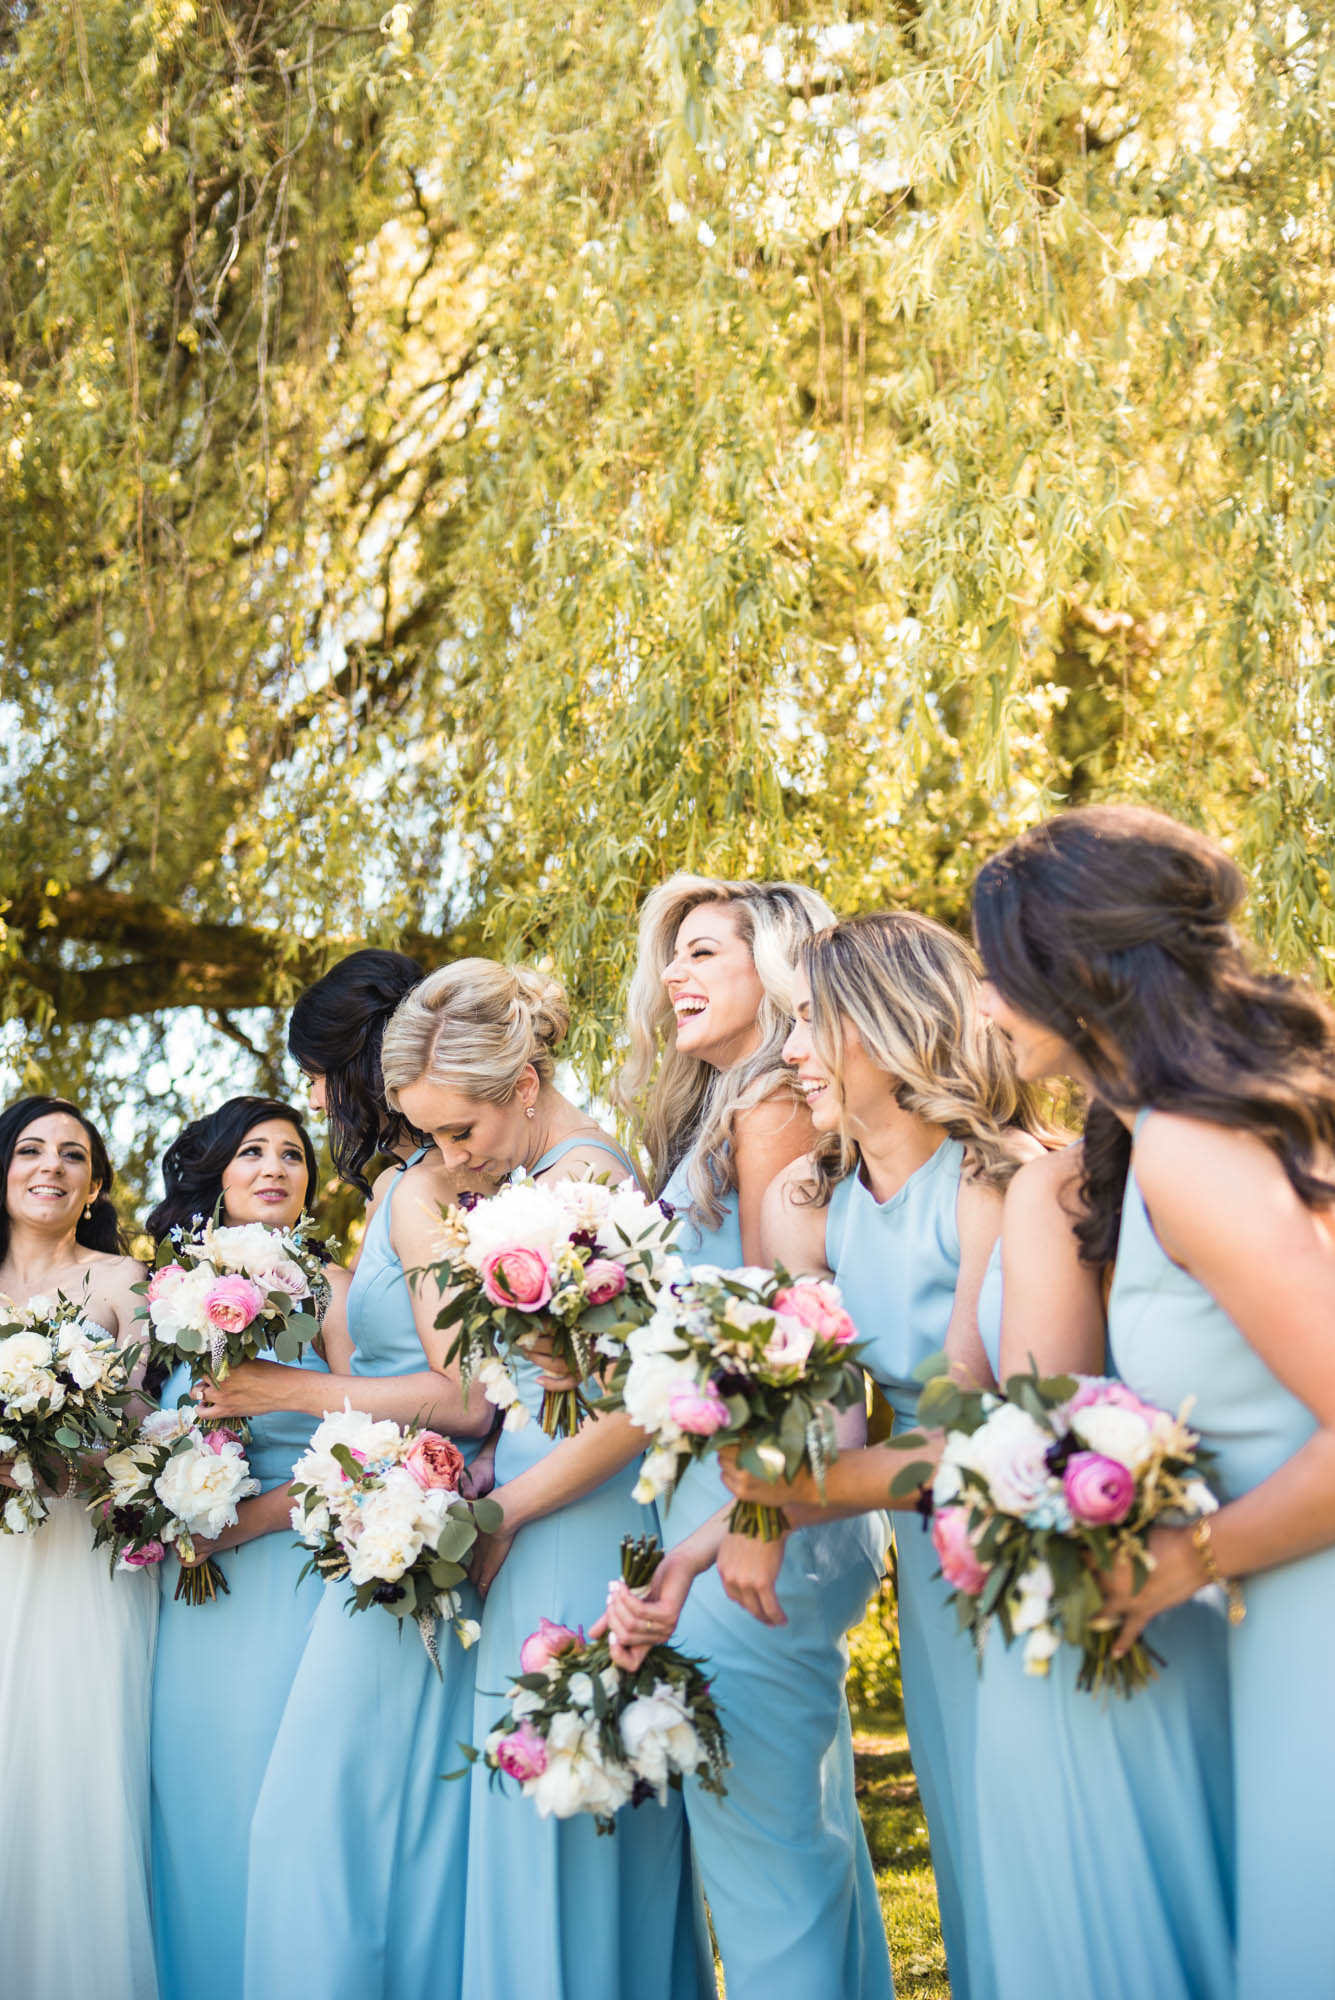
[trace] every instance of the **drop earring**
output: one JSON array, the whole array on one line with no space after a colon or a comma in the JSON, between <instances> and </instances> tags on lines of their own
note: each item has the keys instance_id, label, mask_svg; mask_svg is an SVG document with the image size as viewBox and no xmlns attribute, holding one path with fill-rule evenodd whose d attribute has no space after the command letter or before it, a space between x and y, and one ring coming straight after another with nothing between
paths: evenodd
<instances>
[{"instance_id":1,"label":"drop earring","mask_svg":"<svg viewBox=\"0 0 1335 2000\"><path fill-rule=\"evenodd\" d=\"M92 1210L92 1204L91 1201L84 1206L83 1217L85 1221L91 1218Z\"/></svg>"},{"instance_id":2,"label":"drop earring","mask_svg":"<svg viewBox=\"0 0 1335 2000\"><path fill-rule=\"evenodd\" d=\"M535 1116L535 1106L531 1103L525 1107L525 1115L527 1119L532 1120Z\"/></svg>"}]
</instances>

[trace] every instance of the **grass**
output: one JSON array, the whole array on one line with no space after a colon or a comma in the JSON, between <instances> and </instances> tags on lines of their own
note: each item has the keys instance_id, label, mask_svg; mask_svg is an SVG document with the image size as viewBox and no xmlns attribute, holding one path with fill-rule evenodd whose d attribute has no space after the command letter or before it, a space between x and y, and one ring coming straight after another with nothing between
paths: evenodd
<instances>
[{"instance_id":1,"label":"grass","mask_svg":"<svg viewBox=\"0 0 1335 2000\"><path fill-rule=\"evenodd\" d=\"M858 1802L877 1879L891 1957L897 2000L950 2000L925 1823L902 1724L892 1717L858 1714L854 1718Z\"/></svg>"}]
</instances>

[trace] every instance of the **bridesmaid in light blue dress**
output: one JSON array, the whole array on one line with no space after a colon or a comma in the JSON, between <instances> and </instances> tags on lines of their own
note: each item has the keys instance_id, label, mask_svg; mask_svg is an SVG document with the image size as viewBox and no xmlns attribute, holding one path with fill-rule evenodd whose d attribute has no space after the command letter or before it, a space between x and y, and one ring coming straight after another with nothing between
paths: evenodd
<instances>
[{"instance_id":1,"label":"bridesmaid in light blue dress","mask_svg":"<svg viewBox=\"0 0 1335 2000\"><path fill-rule=\"evenodd\" d=\"M466 1874L464 1988L470 1995L552 2000L624 1995L635 2000L697 2000L714 1986L692 1890L680 1793L620 1812L614 1838L600 1837L590 1815L542 1819L531 1803L493 1785L479 1765L455 1790L471 1807ZM487 961L466 959L430 977L400 1009L386 1034L383 1056L388 1097L418 1128L431 1131L447 1167L560 1179L595 1175L634 1179L625 1153L553 1086L554 1053L569 1018L556 982ZM497 1440L495 1498L504 1510L504 1530L484 1543L475 1573L485 1594L474 1706L458 1720L453 1755L433 1770L460 1768L459 1743L481 1743L495 1723L525 1640L543 1618L586 1630L600 1610L624 1537L659 1533L657 1510L632 1498L645 1442L623 1414L585 1423L573 1438L551 1440L538 1423L544 1382L537 1361L520 1360L514 1368L531 1421Z\"/></svg>"},{"instance_id":2,"label":"bridesmaid in light blue dress","mask_svg":"<svg viewBox=\"0 0 1335 2000\"><path fill-rule=\"evenodd\" d=\"M977 1326L977 1297L1000 1224L1001 1189L1025 1153L1040 1151L1032 1108L1017 1084L1003 1045L979 1013L977 975L965 946L941 926L907 912L847 919L803 947L795 990L797 1023L784 1051L807 1097L819 1142L813 1157L789 1169L769 1196L768 1240L790 1265L829 1267L864 1343L863 1361L895 1411L896 1427L913 1426L920 1386L913 1371L927 1356L944 1348L971 1379L991 1381ZM977 1919L979 1865L973 1791L978 1669L952 1609L924 1523L901 1500L896 1529L900 1645L906 1726L930 1839L952 1993L986 2000L992 1989L989 1936ZM826 1503L835 1512L885 1499L905 1459L885 1445L843 1454L827 1480ZM734 1492L756 1498L762 1485L733 1470L724 1473ZM819 1499L807 1482L798 1482L793 1500Z\"/></svg>"},{"instance_id":3,"label":"bridesmaid in light blue dress","mask_svg":"<svg viewBox=\"0 0 1335 2000\"><path fill-rule=\"evenodd\" d=\"M1207 1593L1156 1620L1149 1639L1165 1662L1156 1680L1129 1699L1094 1696L1077 1688L1078 1657L1061 1647L1043 1677L1025 1674L1021 1642L1008 1649L996 1626L987 1637L979 1696L976 1782L984 1916L991 1937L998 2000L1053 2000L1081 1991L1116 2000L1226 2000L1232 1991L1233 1814L1225 1625L1217 1593ZM1045 1372L1107 1373L1110 1369L1099 1273L1081 1261L1071 1219L1077 1211L1082 1149L1075 1147L1025 1166L1008 1192L1003 1233L1005 1288L995 1259L980 1304L980 1324L1004 1374L1038 1365ZM1123 1244L1113 1294L1114 1329L1125 1261Z\"/></svg>"},{"instance_id":4,"label":"bridesmaid in light blue dress","mask_svg":"<svg viewBox=\"0 0 1335 2000\"><path fill-rule=\"evenodd\" d=\"M1107 1609L1122 1619L1122 1648L1147 1627L1151 1645L1205 1581L1219 1582L1229 1596L1229 1700L1236 1810L1237 1995L1307 2000L1335 1991L1335 1940L1326 1905L1335 1871L1335 1737L1330 1728L1329 1663L1335 1628L1335 1017L1308 987L1251 968L1230 925L1246 889L1240 871L1214 843L1162 816L1122 806L1063 815L1022 837L979 874L974 919L994 990L992 1010L1029 1072L1075 1075L1094 1099L1086 1129L1081 1253L1096 1264L1118 1246L1109 1310L1111 1361L1135 1392L1170 1409L1192 1396L1191 1422L1214 1455L1224 1505L1204 1523L1152 1531L1153 1571L1138 1594L1119 1571L1105 1581Z\"/></svg>"},{"instance_id":5,"label":"bridesmaid in light blue dress","mask_svg":"<svg viewBox=\"0 0 1335 2000\"><path fill-rule=\"evenodd\" d=\"M771 1553L725 1530L731 1500L713 1458L690 1464L673 1494L666 1524L667 1559L648 1605L614 1590L608 1618L630 1657L656 1634L653 1619L676 1615L675 1644L707 1661L732 1760L722 1799L688 1780L685 1795L692 1842L717 1937L729 2000L762 2000L788 1991L810 2000L887 1999L893 1989L876 1885L857 1808L846 1684L846 1631L859 1620L885 1566L886 1524L880 1513L795 1530L772 1552L782 1566L765 1576ZM760 1254L760 1204L771 1176L812 1143L811 1127L777 1058L788 1024L788 980L798 942L832 914L812 893L784 884L732 883L679 875L649 897L642 920L640 958L632 991L632 1045L648 1060L632 1061L625 1081L654 1147L681 1145L681 1135L659 1121L664 1102L693 1108L696 1126L661 1192L684 1219L681 1246L687 1265L739 1266Z\"/></svg>"},{"instance_id":6,"label":"bridesmaid in light blue dress","mask_svg":"<svg viewBox=\"0 0 1335 2000\"><path fill-rule=\"evenodd\" d=\"M321 1591L318 1582L297 1583L301 1565L291 1540L287 1485L294 1460L309 1439L315 1418L279 1415L254 1418L246 1455L263 1494L239 1504L237 1525L214 1543L197 1543L198 1558L227 1551L222 1566L228 1590L201 1607L174 1596L182 1568L173 1552L163 1564L151 1731L151 1814L154 1921L159 1990L164 2000L234 2000L242 1985L249 1825L284 1705ZM212 1213L221 1194L224 1221L287 1229L298 1222L317 1184L312 1144L293 1109L273 1101L241 1097L187 1127L163 1160L167 1194L148 1222L160 1242L172 1227ZM331 1337L342 1312L347 1274L331 1266L327 1275L334 1298L324 1322ZM168 1378L161 1403L171 1409L190 1392L190 1371L182 1365ZM323 1373L326 1362L312 1343L303 1351L302 1366Z\"/></svg>"}]
</instances>

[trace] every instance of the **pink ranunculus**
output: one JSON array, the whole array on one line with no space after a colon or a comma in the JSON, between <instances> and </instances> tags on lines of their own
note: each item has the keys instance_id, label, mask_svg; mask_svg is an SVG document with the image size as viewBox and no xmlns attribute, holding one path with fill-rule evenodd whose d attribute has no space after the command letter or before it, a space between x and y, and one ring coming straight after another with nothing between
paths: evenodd
<instances>
[{"instance_id":1,"label":"pink ranunculus","mask_svg":"<svg viewBox=\"0 0 1335 2000\"><path fill-rule=\"evenodd\" d=\"M609 1302L619 1296L626 1288L626 1275L624 1267L613 1259L605 1258L594 1258L585 1266L583 1278L585 1292L588 1303L593 1306L598 1306Z\"/></svg>"},{"instance_id":2,"label":"pink ranunculus","mask_svg":"<svg viewBox=\"0 0 1335 2000\"><path fill-rule=\"evenodd\" d=\"M501 1770L520 1782L538 1777L545 1771L547 1762L545 1741L529 1721L523 1721L518 1728L500 1740L496 1747L496 1757Z\"/></svg>"},{"instance_id":3,"label":"pink ranunculus","mask_svg":"<svg viewBox=\"0 0 1335 2000\"><path fill-rule=\"evenodd\" d=\"M819 1281L802 1281L776 1292L774 1302L776 1309L787 1316L798 1319L815 1334L838 1345L850 1344L857 1339L857 1329L852 1319L843 1306L834 1287Z\"/></svg>"},{"instance_id":4,"label":"pink ranunculus","mask_svg":"<svg viewBox=\"0 0 1335 2000\"><path fill-rule=\"evenodd\" d=\"M1063 1478L1065 1496L1074 1518L1087 1525L1098 1526L1115 1524L1125 1519L1134 1502L1136 1486L1133 1474L1117 1461L1089 1451L1075 1453L1066 1463Z\"/></svg>"},{"instance_id":5,"label":"pink ranunculus","mask_svg":"<svg viewBox=\"0 0 1335 2000\"><path fill-rule=\"evenodd\" d=\"M434 1431L422 1431L413 1441L402 1462L422 1490L438 1489L457 1491L464 1464L463 1455L452 1441Z\"/></svg>"},{"instance_id":6,"label":"pink ranunculus","mask_svg":"<svg viewBox=\"0 0 1335 2000\"><path fill-rule=\"evenodd\" d=\"M542 1617L538 1628L524 1640L520 1653L521 1672L530 1673L542 1671L549 1662L582 1642L582 1633Z\"/></svg>"},{"instance_id":7,"label":"pink ranunculus","mask_svg":"<svg viewBox=\"0 0 1335 2000\"><path fill-rule=\"evenodd\" d=\"M239 1445L242 1441L240 1433L225 1426L210 1426L201 1432L203 1442L214 1455L223 1455L226 1447L233 1444Z\"/></svg>"},{"instance_id":8,"label":"pink ranunculus","mask_svg":"<svg viewBox=\"0 0 1335 2000\"><path fill-rule=\"evenodd\" d=\"M934 1510L930 1535L940 1560L944 1577L953 1587L972 1597L980 1594L987 1580L988 1570L978 1558L970 1533L968 1510L960 1506L948 1506Z\"/></svg>"},{"instance_id":9,"label":"pink ranunculus","mask_svg":"<svg viewBox=\"0 0 1335 2000\"><path fill-rule=\"evenodd\" d=\"M160 1298L172 1291L187 1274L184 1268L178 1263L172 1263L162 1267L154 1273L149 1282L146 1297L150 1306Z\"/></svg>"},{"instance_id":10,"label":"pink ranunculus","mask_svg":"<svg viewBox=\"0 0 1335 2000\"><path fill-rule=\"evenodd\" d=\"M211 1286L204 1300L204 1312L210 1326L224 1333L241 1332L250 1325L264 1308L266 1296L253 1281L238 1274L229 1274L221 1277Z\"/></svg>"},{"instance_id":11,"label":"pink ranunculus","mask_svg":"<svg viewBox=\"0 0 1335 2000\"><path fill-rule=\"evenodd\" d=\"M136 1549L127 1550L121 1557L121 1566L130 1569L141 1569L161 1563L165 1559L166 1550L160 1541L153 1539Z\"/></svg>"},{"instance_id":12,"label":"pink ranunculus","mask_svg":"<svg viewBox=\"0 0 1335 2000\"><path fill-rule=\"evenodd\" d=\"M482 1284L485 1295L493 1304L533 1311L539 1310L550 1300L553 1287L551 1266L541 1252L523 1245L516 1244L493 1251L484 1258L481 1268Z\"/></svg>"},{"instance_id":13,"label":"pink ranunculus","mask_svg":"<svg viewBox=\"0 0 1335 2000\"><path fill-rule=\"evenodd\" d=\"M1081 1383L1075 1394L1065 1406L1066 1418L1085 1408L1108 1405L1127 1411L1140 1417L1150 1426L1163 1414L1153 1405L1146 1403L1122 1382L1107 1378L1089 1378Z\"/></svg>"},{"instance_id":14,"label":"pink ranunculus","mask_svg":"<svg viewBox=\"0 0 1335 2000\"><path fill-rule=\"evenodd\" d=\"M812 1327L799 1318L780 1312L775 1321L774 1329L767 1342L764 1351L765 1360L774 1368L802 1368L809 1356L816 1336Z\"/></svg>"},{"instance_id":15,"label":"pink ranunculus","mask_svg":"<svg viewBox=\"0 0 1335 2000\"><path fill-rule=\"evenodd\" d=\"M668 1413L672 1421L682 1431L695 1436L709 1436L729 1423L729 1412L726 1404L720 1397L712 1383L701 1389L684 1389L673 1392L668 1399Z\"/></svg>"}]
</instances>

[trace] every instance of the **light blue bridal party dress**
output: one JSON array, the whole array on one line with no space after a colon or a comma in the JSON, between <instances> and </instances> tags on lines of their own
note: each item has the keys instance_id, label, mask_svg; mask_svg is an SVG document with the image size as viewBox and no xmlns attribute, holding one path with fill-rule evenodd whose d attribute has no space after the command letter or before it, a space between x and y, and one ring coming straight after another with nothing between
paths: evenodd
<instances>
[{"instance_id":1,"label":"light blue bridal party dress","mask_svg":"<svg viewBox=\"0 0 1335 2000\"><path fill-rule=\"evenodd\" d=\"M986 1932L976 1920L978 1859L972 1795L978 1673L972 1649L960 1632L925 1525L915 1513L899 1513L895 1525L903 1695L910 1751L927 1822L953 2000L986 2000L991 1991ZM877 1201L857 1170L839 1182L831 1195L826 1224L827 1259L865 1346L864 1363L894 1408L897 1428L914 1425L920 1386L912 1372L926 1356L943 1348L959 1281L960 1251L956 1212L964 1152L961 1142L948 1138L887 1202Z\"/></svg>"},{"instance_id":2,"label":"light blue bridal party dress","mask_svg":"<svg viewBox=\"0 0 1335 2000\"><path fill-rule=\"evenodd\" d=\"M715 1990L694 1900L681 1794L620 1810L613 1837L599 1835L591 1815L544 1819L511 1781L493 1788L480 1764L473 1769L468 1857L465 1987L470 2000L698 2000ZM502 1712L504 1692L520 1668L520 1647L542 1618L585 1630L603 1613L609 1579L619 1574L621 1537L659 1534L658 1511L631 1498L640 1467L634 1462L593 1491L520 1529L486 1599L477 1658L475 1711L457 1735L480 1745ZM520 1359L514 1368L531 1422L520 1431L502 1431L495 1456L498 1489L557 1447L538 1422L542 1398L537 1367ZM605 1143L578 1136L549 1149L531 1171L539 1176L573 1148L597 1145L628 1166L625 1156Z\"/></svg>"},{"instance_id":3,"label":"light blue bridal party dress","mask_svg":"<svg viewBox=\"0 0 1335 2000\"><path fill-rule=\"evenodd\" d=\"M299 1581L302 1561L289 1532L282 1530L255 1538L218 1557L231 1593L199 1607L173 1597L181 1569L174 1553L160 1566L161 1599L151 1725L151 1807L154 1928L160 2000L236 2000L242 1985L250 1824L269 1756L321 1593L318 1579ZM286 1482L317 1421L299 1413L273 1412L250 1419L250 1470L266 1492ZM171 1409L190 1388L189 1370L181 1366L170 1376L161 1401ZM301 1366L323 1372L326 1364L311 1344L303 1350Z\"/></svg>"},{"instance_id":4,"label":"light blue bridal party dress","mask_svg":"<svg viewBox=\"0 0 1335 2000\"><path fill-rule=\"evenodd\" d=\"M1021 1640L1008 1650L997 1627L988 1634L979 1691L976 1794L981 1871L981 1914L991 1939L996 2000L1070 2000L1076 1994L1119 2000L1232 2000L1232 1807L1225 1628L1217 1592L1208 1593L1152 1622L1146 1636L1164 1662L1155 1681L1128 1698L1079 1691L1075 1650L1060 1647L1045 1678L1024 1673ZM1110 1312L1111 1370L1124 1374L1122 1328L1128 1268L1140 1259L1124 1217ZM1002 1295L999 1258L980 1295L980 1329L995 1370L1000 1348ZM1145 1399L1176 1410L1182 1398L1127 1378Z\"/></svg>"},{"instance_id":5,"label":"light blue bridal party dress","mask_svg":"<svg viewBox=\"0 0 1335 2000\"><path fill-rule=\"evenodd\" d=\"M1332 1700L1332 1662L1335 1658L1335 1547L1244 1578L1245 1619L1228 1633L1236 1837L1237 2000L1328 2000L1335 1991L1335 1930L1330 1905L1335 1876L1335 1719ZM1138 1394L1174 1411L1187 1396L1195 1398L1189 1420L1214 1459L1223 1500L1237 1499L1277 1471L1314 1434L1315 1417L1275 1376L1206 1289L1168 1258L1155 1235L1136 1182L1133 1156L1110 1306L1110 1338L1117 1371ZM1157 1646L1164 1619L1156 1619L1146 1635ZM1135 1124L1137 1137L1150 1113L1142 1111Z\"/></svg>"},{"instance_id":6,"label":"light blue bridal party dress","mask_svg":"<svg viewBox=\"0 0 1335 2000\"><path fill-rule=\"evenodd\" d=\"M885 1515L878 1513L795 1531L787 1539L776 1591L789 1622L779 1629L764 1626L727 1598L715 1567L696 1577L673 1639L684 1652L707 1659L732 1762L722 1800L688 1779L685 1792L692 1843L717 1936L729 2000L771 2000L790 1994L811 2000L889 2000L893 1987L876 1885L857 1808L850 1723L844 1688L849 1658L844 1634L859 1620L882 1574L887 1540ZM676 1547L731 1499L712 1458L690 1464L673 1495L666 1523L667 1544ZM734 1268L744 1263L736 1191L725 1197L723 1221L714 1230L687 1218L680 1247L687 1263ZM663 1190L665 1200L685 1212L691 1199L683 1162Z\"/></svg>"},{"instance_id":7,"label":"light blue bridal party dress","mask_svg":"<svg viewBox=\"0 0 1335 2000\"><path fill-rule=\"evenodd\" d=\"M414 1625L375 1607L349 1616L346 1582L325 1585L276 1737L252 1825L244 1992L247 2000L459 2000L462 1988L463 1907L469 1800L467 1785L441 1783L441 1774L458 1766L458 1741L471 1737L474 1659L443 1622L437 1627L441 1675L430 1661ZM389 1241L391 1206L400 1184L396 1178L370 1221L348 1295L353 1374L383 1376L419 1373L426 1365L403 1268ZM477 1453L478 1440L457 1439L466 1459Z\"/></svg>"}]
</instances>

